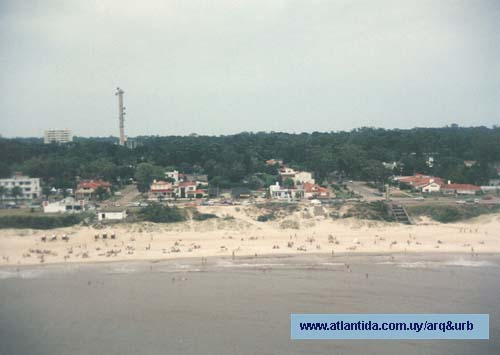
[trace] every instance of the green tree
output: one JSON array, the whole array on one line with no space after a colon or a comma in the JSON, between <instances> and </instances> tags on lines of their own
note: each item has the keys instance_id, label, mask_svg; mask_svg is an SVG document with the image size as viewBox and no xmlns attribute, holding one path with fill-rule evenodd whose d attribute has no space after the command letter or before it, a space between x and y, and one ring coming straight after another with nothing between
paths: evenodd
<instances>
[{"instance_id":1,"label":"green tree","mask_svg":"<svg viewBox=\"0 0 500 355\"><path fill-rule=\"evenodd\" d=\"M95 193L96 193L97 197L99 201L103 201L105 199L109 197L109 193L107 189L102 186L98 186Z\"/></svg>"},{"instance_id":2,"label":"green tree","mask_svg":"<svg viewBox=\"0 0 500 355\"><path fill-rule=\"evenodd\" d=\"M134 177L137 182L137 187L140 192L145 192L149 191L150 186L154 179L164 179L164 172L162 168L154 165L150 163L140 163L137 167Z\"/></svg>"},{"instance_id":3,"label":"green tree","mask_svg":"<svg viewBox=\"0 0 500 355\"><path fill-rule=\"evenodd\" d=\"M18 197L22 196L23 195L23 191L22 191L21 187L17 186L15 186L10 190L10 194L16 201L17 202Z\"/></svg>"}]
</instances>

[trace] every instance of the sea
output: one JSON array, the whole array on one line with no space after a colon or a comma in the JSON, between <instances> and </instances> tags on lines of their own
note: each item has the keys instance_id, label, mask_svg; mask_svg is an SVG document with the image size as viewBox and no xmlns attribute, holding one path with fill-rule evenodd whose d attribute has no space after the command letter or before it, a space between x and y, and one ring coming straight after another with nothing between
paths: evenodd
<instances>
[{"instance_id":1,"label":"sea","mask_svg":"<svg viewBox=\"0 0 500 355\"><path fill-rule=\"evenodd\" d=\"M420 254L402 255L318 255L230 258L187 259L165 261L54 265L0 268L0 354L106 354L221 354L406 354L500 354L500 255ZM290 340L290 313L490 313L490 340Z\"/></svg>"}]
</instances>

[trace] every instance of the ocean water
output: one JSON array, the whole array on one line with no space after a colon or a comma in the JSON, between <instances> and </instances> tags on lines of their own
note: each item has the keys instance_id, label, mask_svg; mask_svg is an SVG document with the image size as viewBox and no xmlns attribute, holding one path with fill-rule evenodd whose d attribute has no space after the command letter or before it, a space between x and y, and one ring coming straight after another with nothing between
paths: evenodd
<instances>
[{"instance_id":1,"label":"ocean water","mask_svg":"<svg viewBox=\"0 0 500 355\"><path fill-rule=\"evenodd\" d=\"M500 354L500 256L436 255L356 256L306 256L238 259L208 259L207 263L192 259L182 261L119 263L91 265L61 265L19 268L0 268L0 354L219 354ZM341 341L337 340L307 341L290 340L290 313L490 313L490 340L414 341L374 340Z\"/></svg>"}]
</instances>

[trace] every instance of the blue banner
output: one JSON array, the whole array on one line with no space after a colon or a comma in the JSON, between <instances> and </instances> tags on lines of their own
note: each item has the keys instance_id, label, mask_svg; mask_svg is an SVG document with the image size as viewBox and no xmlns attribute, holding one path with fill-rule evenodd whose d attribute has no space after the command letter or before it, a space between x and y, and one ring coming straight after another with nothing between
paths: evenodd
<instances>
[{"instance_id":1,"label":"blue banner","mask_svg":"<svg viewBox=\"0 0 500 355\"><path fill-rule=\"evenodd\" d=\"M291 339L489 339L489 314L291 314Z\"/></svg>"}]
</instances>

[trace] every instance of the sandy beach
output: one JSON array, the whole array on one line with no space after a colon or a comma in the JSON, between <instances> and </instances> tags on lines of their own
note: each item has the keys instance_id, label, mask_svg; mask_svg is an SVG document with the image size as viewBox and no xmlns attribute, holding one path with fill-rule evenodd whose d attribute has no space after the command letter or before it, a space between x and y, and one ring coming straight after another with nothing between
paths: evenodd
<instances>
[{"instance_id":1,"label":"sandy beach","mask_svg":"<svg viewBox=\"0 0 500 355\"><path fill-rule=\"evenodd\" d=\"M41 264L147 260L159 260L176 258L241 257L287 254L287 255L317 253L323 254L390 253L418 253L433 252L479 254L500 252L500 215L487 215L461 223L441 224L425 219L411 225L352 219L332 219L324 216L306 218L299 213L293 213L275 221L267 222L257 222L251 208L243 209L232 206L222 207L202 207L201 212L218 214L219 218L203 221L193 221L171 224L138 223L109 225L98 228L79 226L54 230L31 230L5 229L0 231L0 266L29 265Z\"/></svg>"}]
</instances>

